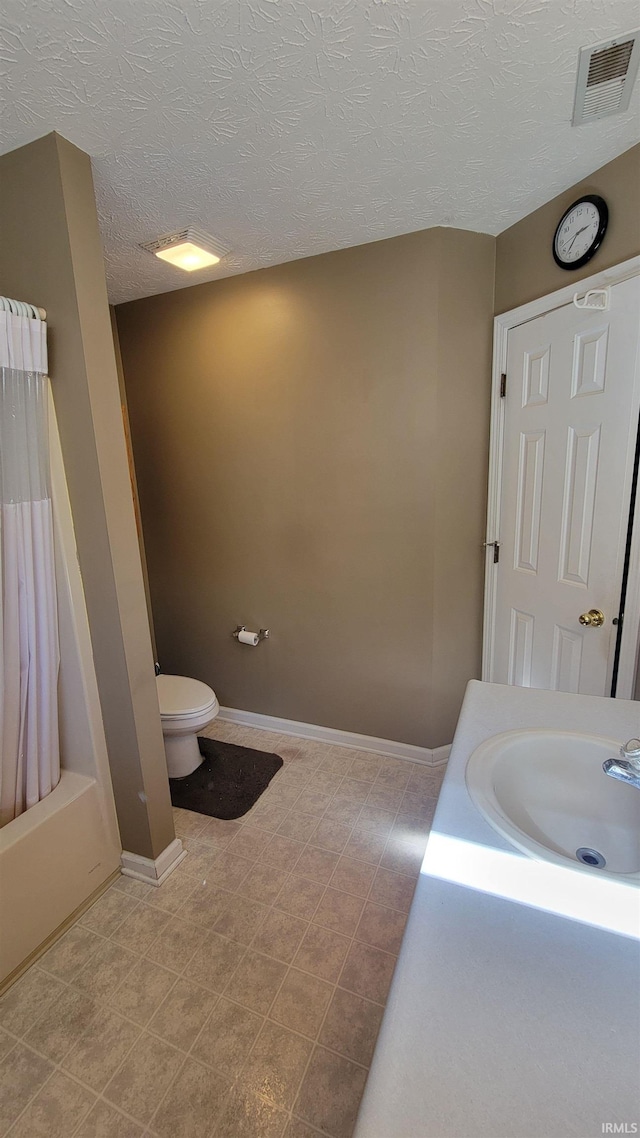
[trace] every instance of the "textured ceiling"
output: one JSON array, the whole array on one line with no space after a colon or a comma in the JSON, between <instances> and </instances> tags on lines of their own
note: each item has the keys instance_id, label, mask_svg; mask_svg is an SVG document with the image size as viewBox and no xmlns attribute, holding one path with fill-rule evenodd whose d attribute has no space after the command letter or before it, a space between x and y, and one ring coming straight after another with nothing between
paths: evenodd
<instances>
[{"instance_id":1,"label":"textured ceiling","mask_svg":"<svg viewBox=\"0 0 640 1138\"><path fill-rule=\"evenodd\" d=\"M450 225L494 234L638 141L640 90L625 114L578 128L570 127L578 48L635 27L637 0L108 0L4 0L4 63L9 104L3 115L2 149L9 150L55 129L93 157L110 297L114 303L435 225ZM187 275L139 249L138 243L192 222L227 241L233 251L218 267Z\"/></svg>"}]
</instances>

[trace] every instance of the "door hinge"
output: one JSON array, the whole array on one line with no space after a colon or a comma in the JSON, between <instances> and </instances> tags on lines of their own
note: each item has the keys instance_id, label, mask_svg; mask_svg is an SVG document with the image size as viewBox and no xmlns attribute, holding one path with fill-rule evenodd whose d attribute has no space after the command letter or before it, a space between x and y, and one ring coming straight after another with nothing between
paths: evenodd
<instances>
[{"instance_id":1,"label":"door hinge","mask_svg":"<svg viewBox=\"0 0 640 1138\"><path fill-rule=\"evenodd\" d=\"M502 373L501 376L500 393L500 397L503 398L506 396L507 377L506 373Z\"/></svg>"},{"instance_id":2,"label":"door hinge","mask_svg":"<svg viewBox=\"0 0 640 1138\"><path fill-rule=\"evenodd\" d=\"M493 547L493 563L495 564L499 563L499 558L500 542L496 541L491 542L484 542L483 545L484 548Z\"/></svg>"}]
</instances>

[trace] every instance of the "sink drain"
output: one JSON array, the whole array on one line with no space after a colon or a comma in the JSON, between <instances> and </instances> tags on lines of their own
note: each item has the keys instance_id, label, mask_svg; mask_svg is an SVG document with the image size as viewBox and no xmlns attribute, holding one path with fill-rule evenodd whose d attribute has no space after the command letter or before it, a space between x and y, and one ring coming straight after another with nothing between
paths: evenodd
<instances>
[{"instance_id":1,"label":"sink drain","mask_svg":"<svg viewBox=\"0 0 640 1138\"><path fill-rule=\"evenodd\" d=\"M593 849L586 847L582 847L576 850L576 856L579 861L586 865L593 867L602 868L606 866L606 860L601 853Z\"/></svg>"}]
</instances>

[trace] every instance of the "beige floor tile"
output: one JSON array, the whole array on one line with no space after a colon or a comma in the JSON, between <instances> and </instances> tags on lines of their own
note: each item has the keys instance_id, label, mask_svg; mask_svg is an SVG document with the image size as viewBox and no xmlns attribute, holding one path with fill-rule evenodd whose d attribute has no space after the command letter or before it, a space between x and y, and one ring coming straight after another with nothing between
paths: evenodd
<instances>
[{"instance_id":1,"label":"beige floor tile","mask_svg":"<svg viewBox=\"0 0 640 1138\"><path fill-rule=\"evenodd\" d=\"M127 1118L114 1108L102 1100L98 1100L81 1126L79 1130L75 1133L74 1138L140 1138L143 1134L143 1127Z\"/></svg>"},{"instance_id":2,"label":"beige floor tile","mask_svg":"<svg viewBox=\"0 0 640 1138\"><path fill-rule=\"evenodd\" d=\"M288 807L281 806L264 803L256 808L252 813L252 825L267 832L275 832L288 813Z\"/></svg>"},{"instance_id":3,"label":"beige floor tile","mask_svg":"<svg viewBox=\"0 0 640 1138\"><path fill-rule=\"evenodd\" d=\"M44 1014L48 1008L65 989L63 984L36 967L32 967L8 990L0 1000L0 1022L10 1032L18 1036L24 1036Z\"/></svg>"},{"instance_id":4,"label":"beige floor tile","mask_svg":"<svg viewBox=\"0 0 640 1138\"><path fill-rule=\"evenodd\" d=\"M396 910L389 909L368 901L365 906L355 934L355 939L373 946L387 952L395 954L399 952L406 922L406 914Z\"/></svg>"},{"instance_id":5,"label":"beige floor tile","mask_svg":"<svg viewBox=\"0 0 640 1138\"><path fill-rule=\"evenodd\" d=\"M245 879L237 891L238 895L267 904L273 903L289 876L287 870L278 868L272 865L256 863L252 871Z\"/></svg>"},{"instance_id":6,"label":"beige floor tile","mask_svg":"<svg viewBox=\"0 0 640 1138\"><path fill-rule=\"evenodd\" d=\"M348 768L347 773L349 778L369 783L374 783L380 770L380 761L373 758L367 758L355 757Z\"/></svg>"},{"instance_id":7,"label":"beige floor tile","mask_svg":"<svg viewBox=\"0 0 640 1138\"><path fill-rule=\"evenodd\" d=\"M142 881L132 878L121 873L121 875L111 884L110 889L124 893L137 900L146 900L153 894L157 887L155 887Z\"/></svg>"},{"instance_id":8,"label":"beige floor tile","mask_svg":"<svg viewBox=\"0 0 640 1138\"><path fill-rule=\"evenodd\" d=\"M257 901L236 895L232 896L231 901L214 925L214 931L244 945L248 945L261 927L270 911L268 907Z\"/></svg>"},{"instance_id":9,"label":"beige floor tile","mask_svg":"<svg viewBox=\"0 0 640 1138\"><path fill-rule=\"evenodd\" d=\"M401 790L379 787L375 783L367 798L366 806L371 807L375 807L389 811L397 811L403 799L403 791Z\"/></svg>"},{"instance_id":10,"label":"beige floor tile","mask_svg":"<svg viewBox=\"0 0 640 1138\"><path fill-rule=\"evenodd\" d=\"M215 887L233 892L237 889L251 871L254 863L237 854L232 854L227 849L221 852L209 872L207 880Z\"/></svg>"},{"instance_id":11,"label":"beige floor tile","mask_svg":"<svg viewBox=\"0 0 640 1138\"><path fill-rule=\"evenodd\" d=\"M326 811L324 816L331 819L340 824L351 828L357 824L363 808L360 802L355 802L351 800L341 800L333 799Z\"/></svg>"},{"instance_id":12,"label":"beige floor tile","mask_svg":"<svg viewBox=\"0 0 640 1138\"><path fill-rule=\"evenodd\" d=\"M398 761L395 766L388 766L381 769L375 783L376 787L390 789L399 789L406 790L408 784L410 780L412 772L409 767L405 767Z\"/></svg>"},{"instance_id":13,"label":"beige floor tile","mask_svg":"<svg viewBox=\"0 0 640 1138\"><path fill-rule=\"evenodd\" d=\"M67 1072L81 1080L97 1092L101 1092L114 1074L140 1034L141 1029L110 1009L102 1007L93 1018L79 1041L63 1061L62 1065Z\"/></svg>"},{"instance_id":14,"label":"beige floor tile","mask_svg":"<svg viewBox=\"0 0 640 1138\"><path fill-rule=\"evenodd\" d=\"M304 849L296 862L289 867L294 870L296 875L307 877L325 884L328 882L338 862L338 854L309 846Z\"/></svg>"},{"instance_id":15,"label":"beige floor tile","mask_svg":"<svg viewBox=\"0 0 640 1138\"><path fill-rule=\"evenodd\" d=\"M315 924L311 924L306 932L293 962L295 966L331 982L337 982L339 976L347 955L351 942L347 937Z\"/></svg>"},{"instance_id":16,"label":"beige floor tile","mask_svg":"<svg viewBox=\"0 0 640 1138\"><path fill-rule=\"evenodd\" d=\"M424 821L432 821L437 804L437 798L423 798L419 795L413 795L407 792L403 797L402 803L399 808L400 813L413 815L420 818Z\"/></svg>"},{"instance_id":17,"label":"beige floor tile","mask_svg":"<svg viewBox=\"0 0 640 1138\"><path fill-rule=\"evenodd\" d=\"M220 1113L229 1087L227 1083L217 1074L189 1057L175 1080L153 1119L153 1130L162 1138L211 1138L213 1127Z\"/></svg>"},{"instance_id":18,"label":"beige floor tile","mask_svg":"<svg viewBox=\"0 0 640 1138\"><path fill-rule=\"evenodd\" d=\"M376 866L342 855L330 880L330 887L363 898L367 896L375 877Z\"/></svg>"},{"instance_id":19,"label":"beige floor tile","mask_svg":"<svg viewBox=\"0 0 640 1138\"><path fill-rule=\"evenodd\" d=\"M371 789L370 784L366 784L350 778L345 777L339 786L334 796L335 799L341 801L349 801L363 805L368 797Z\"/></svg>"},{"instance_id":20,"label":"beige floor tile","mask_svg":"<svg viewBox=\"0 0 640 1138\"><path fill-rule=\"evenodd\" d=\"M141 1026L146 1025L176 981L176 975L155 963L142 958L111 997L109 1003L112 1008Z\"/></svg>"},{"instance_id":21,"label":"beige floor tile","mask_svg":"<svg viewBox=\"0 0 640 1138\"><path fill-rule=\"evenodd\" d=\"M138 956L114 941L102 941L101 946L75 978L72 984L96 1000L109 1000L120 984L133 969L138 961Z\"/></svg>"},{"instance_id":22,"label":"beige floor tile","mask_svg":"<svg viewBox=\"0 0 640 1138\"><path fill-rule=\"evenodd\" d=\"M196 1037L204 1025L218 998L216 994L190 981L179 979L170 991L148 1024L149 1031L160 1036L168 1042L188 1052Z\"/></svg>"},{"instance_id":23,"label":"beige floor tile","mask_svg":"<svg viewBox=\"0 0 640 1138\"><path fill-rule=\"evenodd\" d=\"M12 1138L68 1138L87 1114L95 1101L95 1095L60 1071L56 1071L51 1078L38 1093L12 1130Z\"/></svg>"},{"instance_id":24,"label":"beige floor tile","mask_svg":"<svg viewBox=\"0 0 640 1138\"><path fill-rule=\"evenodd\" d=\"M288 1119L287 1113L255 1094L245 1090L241 1085L234 1088L226 1104L221 1118L214 1132L215 1138L281 1138Z\"/></svg>"},{"instance_id":25,"label":"beige floor tile","mask_svg":"<svg viewBox=\"0 0 640 1138\"><path fill-rule=\"evenodd\" d=\"M415 879L383 869L377 869L375 878L369 896L369 900L381 905L408 913L411 903L415 887Z\"/></svg>"},{"instance_id":26,"label":"beige floor tile","mask_svg":"<svg viewBox=\"0 0 640 1138\"><path fill-rule=\"evenodd\" d=\"M355 931L363 909L363 899L328 887L314 914L313 923L323 926L347 936L352 936Z\"/></svg>"},{"instance_id":27,"label":"beige floor tile","mask_svg":"<svg viewBox=\"0 0 640 1138\"><path fill-rule=\"evenodd\" d=\"M180 864L174 873L194 879L199 882L206 878L210 870L221 851L219 847L194 839L186 842L187 856Z\"/></svg>"},{"instance_id":28,"label":"beige floor tile","mask_svg":"<svg viewBox=\"0 0 640 1138\"><path fill-rule=\"evenodd\" d=\"M331 802L331 795L307 787L301 794L296 803L296 809L308 815L318 817L323 815Z\"/></svg>"},{"instance_id":29,"label":"beige floor tile","mask_svg":"<svg viewBox=\"0 0 640 1138\"><path fill-rule=\"evenodd\" d=\"M274 1105L286 1109L292 1106L303 1076L313 1044L309 1041L277 1024L266 1022L245 1064L241 1078L246 1090L264 1097Z\"/></svg>"},{"instance_id":30,"label":"beige floor tile","mask_svg":"<svg viewBox=\"0 0 640 1138\"><path fill-rule=\"evenodd\" d=\"M367 1067L371 1061L384 1009L380 1005L338 987L334 992L331 1002L317 1042Z\"/></svg>"},{"instance_id":31,"label":"beige floor tile","mask_svg":"<svg viewBox=\"0 0 640 1138\"><path fill-rule=\"evenodd\" d=\"M184 1059L183 1054L159 1038L144 1033L140 1038L135 1047L119 1070L110 1081L104 1093L105 1098L139 1121L145 1123L149 1121L156 1107L180 1068Z\"/></svg>"},{"instance_id":32,"label":"beige floor tile","mask_svg":"<svg viewBox=\"0 0 640 1138\"><path fill-rule=\"evenodd\" d=\"M323 1138L320 1131L298 1118L292 1117L284 1134L284 1138Z\"/></svg>"},{"instance_id":33,"label":"beige floor tile","mask_svg":"<svg viewBox=\"0 0 640 1138\"><path fill-rule=\"evenodd\" d=\"M223 997L217 1003L194 1044L191 1052L194 1057L214 1070L230 1083L237 1077L246 1058L264 1022L263 1017Z\"/></svg>"},{"instance_id":34,"label":"beige floor tile","mask_svg":"<svg viewBox=\"0 0 640 1138\"><path fill-rule=\"evenodd\" d=\"M328 850L334 853L340 853L344 848L350 836L351 828L343 825L334 819L324 816L311 833L310 842L312 846Z\"/></svg>"},{"instance_id":35,"label":"beige floor tile","mask_svg":"<svg viewBox=\"0 0 640 1138\"><path fill-rule=\"evenodd\" d=\"M261 924L253 940L252 948L257 951L284 961L288 963L292 961L308 926L306 921L276 909L270 909Z\"/></svg>"},{"instance_id":36,"label":"beige floor tile","mask_svg":"<svg viewBox=\"0 0 640 1138\"><path fill-rule=\"evenodd\" d=\"M16 1040L0 1027L0 1060L2 1060L5 1056L16 1044Z\"/></svg>"},{"instance_id":37,"label":"beige floor tile","mask_svg":"<svg viewBox=\"0 0 640 1138\"><path fill-rule=\"evenodd\" d=\"M267 832L260 828L247 823L241 829L234 837L228 847L229 853L236 853L252 861L259 860L270 838Z\"/></svg>"},{"instance_id":38,"label":"beige floor tile","mask_svg":"<svg viewBox=\"0 0 640 1138\"><path fill-rule=\"evenodd\" d=\"M350 945L338 982L339 986L384 1005L391 982L396 961L396 957L366 944L354 941Z\"/></svg>"},{"instance_id":39,"label":"beige floor tile","mask_svg":"<svg viewBox=\"0 0 640 1138\"><path fill-rule=\"evenodd\" d=\"M69 929L40 959L39 966L51 975L65 982L70 982L104 943L103 939L88 929L76 924Z\"/></svg>"},{"instance_id":40,"label":"beige floor tile","mask_svg":"<svg viewBox=\"0 0 640 1138\"><path fill-rule=\"evenodd\" d=\"M80 919L80 925L104 936L110 936L119 926L136 908L138 904L137 900L118 890L108 889Z\"/></svg>"},{"instance_id":41,"label":"beige floor tile","mask_svg":"<svg viewBox=\"0 0 640 1138\"><path fill-rule=\"evenodd\" d=\"M304 844L277 833L272 838L262 854L262 860L279 868L291 870L305 848Z\"/></svg>"},{"instance_id":42,"label":"beige floor tile","mask_svg":"<svg viewBox=\"0 0 640 1138\"><path fill-rule=\"evenodd\" d=\"M427 841L430 829L430 821L414 815L399 813L394 822L391 833L396 838L403 842L414 843L423 842L425 846Z\"/></svg>"},{"instance_id":43,"label":"beige floor tile","mask_svg":"<svg viewBox=\"0 0 640 1138\"><path fill-rule=\"evenodd\" d=\"M148 948L145 955L150 960L176 972L181 972L207 937L207 929L176 916L169 920L155 939Z\"/></svg>"},{"instance_id":44,"label":"beige floor tile","mask_svg":"<svg viewBox=\"0 0 640 1138\"><path fill-rule=\"evenodd\" d=\"M141 954L149 947L169 921L170 915L162 910L140 903L137 909L126 918L112 935L114 941L131 951Z\"/></svg>"},{"instance_id":45,"label":"beige floor tile","mask_svg":"<svg viewBox=\"0 0 640 1138\"><path fill-rule=\"evenodd\" d=\"M402 873L415 878L419 874L424 854L424 850L426 843L422 840L418 842L405 842L398 839L392 834L388 840L386 848L380 862L381 866L392 871Z\"/></svg>"},{"instance_id":46,"label":"beige floor tile","mask_svg":"<svg viewBox=\"0 0 640 1138\"><path fill-rule=\"evenodd\" d=\"M174 915L181 920L187 921L204 929L211 930L230 903L233 895L231 891L222 888L217 884L212 883L208 874Z\"/></svg>"},{"instance_id":47,"label":"beige floor tile","mask_svg":"<svg viewBox=\"0 0 640 1138\"><path fill-rule=\"evenodd\" d=\"M185 977L203 985L214 992L222 993L226 985L245 953L244 947L221 936L215 932L208 935L186 966L184 970Z\"/></svg>"},{"instance_id":48,"label":"beige floor tile","mask_svg":"<svg viewBox=\"0 0 640 1138\"><path fill-rule=\"evenodd\" d=\"M82 993L67 988L56 999L25 1037L28 1043L55 1062L60 1063L78 1040L88 1025L97 1008L96 1002Z\"/></svg>"},{"instance_id":49,"label":"beige floor tile","mask_svg":"<svg viewBox=\"0 0 640 1138\"><path fill-rule=\"evenodd\" d=\"M285 818L278 829L278 833L283 836L288 837L301 842L306 842L317 824L317 815L305 813L296 806L296 809L291 811Z\"/></svg>"},{"instance_id":50,"label":"beige floor tile","mask_svg":"<svg viewBox=\"0 0 640 1138\"><path fill-rule=\"evenodd\" d=\"M180 867L159 887L152 887L152 892L144 899L147 904L173 915L188 899L196 887L180 873Z\"/></svg>"},{"instance_id":51,"label":"beige floor tile","mask_svg":"<svg viewBox=\"0 0 640 1138\"><path fill-rule=\"evenodd\" d=\"M241 823L237 821L210 818L205 827L198 836L201 842L210 843L222 849L226 848L234 837L240 831Z\"/></svg>"},{"instance_id":52,"label":"beige floor tile","mask_svg":"<svg viewBox=\"0 0 640 1138\"><path fill-rule=\"evenodd\" d=\"M341 784L341 778L333 773L320 770L311 774L307 785L309 790L319 791L332 797L335 793Z\"/></svg>"},{"instance_id":53,"label":"beige floor tile","mask_svg":"<svg viewBox=\"0 0 640 1138\"><path fill-rule=\"evenodd\" d=\"M291 874L287 877L277 898L274 903L275 907L297 917L307 920L311 919L325 890L325 886L318 882Z\"/></svg>"},{"instance_id":54,"label":"beige floor tile","mask_svg":"<svg viewBox=\"0 0 640 1138\"><path fill-rule=\"evenodd\" d=\"M10 1126L54 1071L53 1064L44 1059L19 1042L14 1048L0 1063L0 1134L4 1135Z\"/></svg>"},{"instance_id":55,"label":"beige floor tile","mask_svg":"<svg viewBox=\"0 0 640 1138\"><path fill-rule=\"evenodd\" d=\"M378 864L385 849L387 836L365 828L358 825L352 832L343 852L346 856L370 863Z\"/></svg>"},{"instance_id":56,"label":"beige floor tile","mask_svg":"<svg viewBox=\"0 0 640 1138\"><path fill-rule=\"evenodd\" d=\"M269 1018L288 1028L314 1039L319 1030L334 989L331 984L305 972L290 968L287 974L269 1014Z\"/></svg>"},{"instance_id":57,"label":"beige floor tile","mask_svg":"<svg viewBox=\"0 0 640 1138\"><path fill-rule=\"evenodd\" d=\"M259 954L250 949L241 960L227 984L224 995L261 1015L266 1014L276 995L287 969L283 962Z\"/></svg>"},{"instance_id":58,"label":"beige floor tile","mask_svg":"<svg viewBox=\"0 0 640 1138\"><path fill-rule=\"evenodd\" d=\"M396 818L396 811L381 807L365 804L360 812L357 823L357 829L366 829L383 836L386 838L390 834Z\"/></svg>"},{"instance_id":59,"label":"beige floor tile","mask_svg":"<svg viewBox=\"0 0 640 1138\"><path fill-rule=\"evenodd\" d=\"M367 1075L366 1069L321 1047L316 1046L303 1081L295 1107L295 1113L307 1121L317 1126L334 1138L351 1138Z\"/></svg>"}]
</instances>

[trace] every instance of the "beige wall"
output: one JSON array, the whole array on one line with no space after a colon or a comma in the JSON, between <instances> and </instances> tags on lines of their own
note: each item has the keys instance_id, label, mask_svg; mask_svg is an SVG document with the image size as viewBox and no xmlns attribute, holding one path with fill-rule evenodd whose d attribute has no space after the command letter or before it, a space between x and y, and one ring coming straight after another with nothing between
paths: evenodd
<instances>
[{"instance_id":1,"label":"beige wall","mask_svg":"<svg viewBox=\"0 0 640 1138\"><path fill-rule=\"evenodd\" d=\"M640 253L640 144L638 144L500 234L496 240L496 263L495 312L500 313L509 310L625 260ZM551 248L556 226L565 209L580 196L588 193L601 195L609 205L609 226L601 247L591 261L580 270L568 271L560 269L554 261Z\"/></svg>"},{"instance_id":2,"label":"beige wall","mask_svg":"<svg viewBox=\"0 0 640 1138\"><path fill-rule=\"evenodd\" d=\"M0 293L46 307L48 315L50 372L75 528L119 824L124 849L155 858L174 836L140 561L136 535L101 250L89 158L58 135L52 134L0 158Z\"/></svg>"},{"instance_id":3,"label":"beige wall","mask_svg":"<svg viewBox=\"0 0 640 1138\"><path fill-rule=\"evenodd\" d=\"M226 705L432 747L450 742L466 679L479 674L482 572L481 544L485 511L494 238L446 229L416 233L134 302L117 308L160 661L165 671L191 675L210 683ZM271 627L271 640L255 649L239 646L230 636L237 623Z\"/></svg>"}]
</instances>

